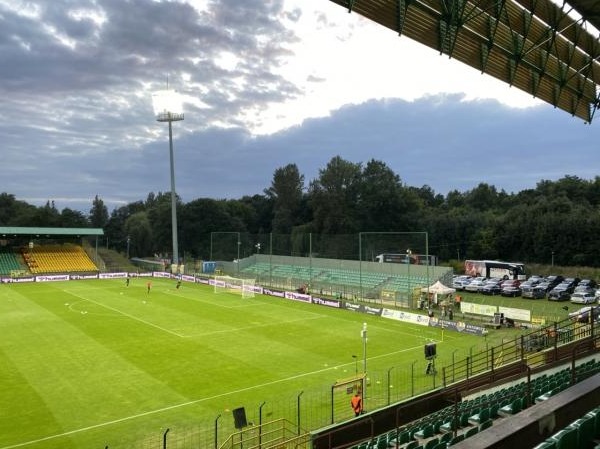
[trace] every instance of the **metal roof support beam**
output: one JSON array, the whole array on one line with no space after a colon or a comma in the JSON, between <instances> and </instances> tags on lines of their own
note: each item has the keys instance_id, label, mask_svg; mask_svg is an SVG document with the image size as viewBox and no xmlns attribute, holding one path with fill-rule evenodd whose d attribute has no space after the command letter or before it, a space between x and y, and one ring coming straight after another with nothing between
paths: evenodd
<instances>
[{"instance_id":1,"label":"metal roof support beam","mask_svg":"<svg viewBox=\"0 0 600 449\"><path fill-rule=\"evenodd\" d=\"M440 40L439 49L441 53L445 53L452 57L458 34L465 22L465 7L467 3L466 0L441 0L441 17L439 21L439 38Z\"/></svg>"},{"instance_id":2,"label":"metal roof support beam","mask_svg":"<svg viewBox=\"0 0 600 449\"><path fill-rule=\"evenodd\" d=\"M557 72L558 78L558 83L554 86L553 93L553 104L556 108L559 103L560 97L563 91L563 89L567 82L567 77L568 67L564 62L559 62L558 73Z\"/></svg>"},{"instance_id":3,"label":"metal roof support beam","mask_svg":"<svg viewBox=\"0 0 600 449\"><path fill-rule=\"evenodd\" d=\"M550 0L330 0L350 10L429 47L439 50L460 61L514 86L585 120L590 120L590 111L600 107L600 40L591 35L578 21L566 16L565 10L553 4Z\"/></svg>"},{"instance_id":4,"label":"metal roof support beam","mask_svg":"<svg viewBox=\"0 0 600 449\"><path fill-rule=\"evenodd\" d=\"M407 11L410 4L412 3L411 0L397 0L397 31L400 36L403 30L406 18Z\"/></svg>"}]
</instances>

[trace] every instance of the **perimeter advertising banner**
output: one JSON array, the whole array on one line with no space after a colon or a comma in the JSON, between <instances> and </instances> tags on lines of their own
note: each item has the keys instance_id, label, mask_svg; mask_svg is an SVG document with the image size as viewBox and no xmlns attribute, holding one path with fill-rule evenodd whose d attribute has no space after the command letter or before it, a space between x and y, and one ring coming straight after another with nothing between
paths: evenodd
<instances>
[{"instance_id":1,"label":"perimeter advertising banner","mask_svg":"<svg viewBox=\"0 0 600 449\"><path fill-rule=\"evenodd\" d=\"M481 336L488 334L485 328L460 321L452 321L440 319L433 317L429 319L429 326L439 328L450 330L462 333L466 333Z\"/></svg>"},{"instance_id":2,"label":"perimeter advertising banner","mask_svg":"<svg viewBox=\"0 0 600 449\"><path fill-rule=\"evenodd\" d=\"M392 309L383 308L382 313L382 317L419 325L425 326L429 326L429 317L424 315Z\"/></svg>"},{"instance_id":3,"label":"perimeter advertising banner","mask_svg":"<svg viewBox=\"0 0 600 449\"><path fill-rule=\"evenodd\" d=\"M531 314L530 310L505 307L499 307L498 310L499 312L504 314L504 317L509 318L520 321L527 322L532 322Z\"/></svg>"},{"instance_id":4,"label":"perimeter advertising banner","mask_svg":"<svg viewBox=\"0 0 600 449\"><path fill-rule=\"evenodd\" d=\"M461 312L467 314L472 314L488 316L493 317L496 312L497 314L497 306L488 305L480 304L465 302L461 302L460 309Z\"/></svg>"},{"instance_id":5,"label":"perimeter advertising banner","mask_svg":"<svg viewBox=\"0 0 600 449\"><path fill-rule=\"evenodd\" d=\"M66 281L70 280L70 278L68 274L64 274L66 275L48 275L36 276L35 279L36 282L51 282L62 281Z\"/></svg>"}]
</instances>

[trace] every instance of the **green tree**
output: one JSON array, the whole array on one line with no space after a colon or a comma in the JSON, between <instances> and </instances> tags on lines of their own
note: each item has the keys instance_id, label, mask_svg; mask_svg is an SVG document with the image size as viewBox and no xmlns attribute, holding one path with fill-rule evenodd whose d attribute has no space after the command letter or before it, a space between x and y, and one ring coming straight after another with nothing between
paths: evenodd
<instances>
[{"instance_id":1,"label":"green tree","mask_svg":"<svg viewBox=\"0 0 600 449\"><path fill-rule=\"evenodd\" d=\"M152 254L153 244L152 233L152 229L148 218L148 214L144 211L140 211L131 215L125 220L124 231L130 240L129 253L130 257L142 257Z\"/></svg>"},{"instance_id":2,"label":"green tree","mask_svg":"<svg viewBox=\"0 0 600 449\"><path fill-rule=\"evenodd\" d=\"M383 162L371 159L366 165L362 173L357 207L361 230L368 231L398 231L405 230L407 207L400 178Z\"/></svg>"},{"instance_id":3,"label":"green tree","mask_svg":"<svg viewBox=\"0 0 600 449\"><path fill-rule=\"evenodd\" d=\"M344 160L339 156L334 156L324 169L319 170L319 177L312 182L309 189L310 201L313 211L316 232L327 234L338 234L353 233L359 231L359 223L357 207L359 198L361 178L361 165Z\"/></svg>"},{"instance_id":4,"label":"green tree","mask_svg":"<svg viewBox=\"0 0 600 449\"><path fill-rule=\"evenodd\" d=\"M120 207L113 210L107 223L104 228L105 237L110 243L110 247L122 252L126 251L127 243L127 233L125 229L125 224L128 218L135 213L145 211L146 209L144 203L141 201L137 201Z\"/></svg>"},{"instance_id":5,"label":"green tree","mask_svg":"<svg viewBox=\"0 0 600 449\"><path fill-rule=\"evenodd\" d=\"M302 203L304 184L304 176L301 175L296 164L289 164L284 167L276 169L273 176L271 187L264 191L268 198L273 201L273 217L271 229L275 233L290 234L293 227L298 223L301 216L300 209Z\"/></svg>"},{"instance_id":6,"label":"green tree","mask_svg":"<svg viewBox=\"0 0 600 449\"><path fill-rule=\"evenodd\" d=\"M16 200L14 195L3 192L4 193L0 193L0 226L18 226L16 225L27 226L26 221L22 218L32 216L36 209L36 207L23 201Z\"/></svg>"},{"instance_id":7,"label":"green tree","mask_svg":"<svg viewBox=\"0 0 600 449\"><path fill-rule=\"evenodd\" d=\"M92 227L99 228L103 228L107 223L109 219L109 215L108 210L103 201L97 194L92 203L92 208L90 209L89 220Z\"/></svg>"},{"instance_id":8,"label":"green tree","mask_svg":"<svg viewBox=\"0 0 600 449\"><path fill-rule=\"evenodd\" d=\"M153 253L156 252L163 254L172 254L172 226L171 203L171 196L169 192L164 193L160 192L155 195L153 193L149 194L148 198L145 204L152 230L153 239ZM182 205L179 197L177 197L177 210L180 210ZM181 217L180 213L178 213L178 218ZM180 220L178 219L178 227Z\"/></svg>"},{"instance_id":9,"label":"green tree","mask_svg":"<svg viewBox=\"0 0 600 449\"><path fill-rule=\"evenodd\" d=\"M69 208L64 208L60 214L60 221L62 227L76 228L84 228L90 225L87 217L83 213L79 211L73 210Z\"/></svg>"}]
</instances>

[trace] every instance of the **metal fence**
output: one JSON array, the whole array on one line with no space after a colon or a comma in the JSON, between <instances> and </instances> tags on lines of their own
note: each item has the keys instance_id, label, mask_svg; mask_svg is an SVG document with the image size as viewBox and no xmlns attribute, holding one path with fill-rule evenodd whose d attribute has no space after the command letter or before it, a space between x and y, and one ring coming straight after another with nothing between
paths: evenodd
<instances>
[{"instance_id":1,"label":"metal fence","mask_svg":"<svg viewBox=\"0 0 600 449\"><path fill-rule=\"evenodd\" d=\"M525 361L529 367L541 366L558 359L556 354L562 346L598 335L599 323L580 323L568 319L503 342L499 346L489 347L485 342L470 348L467 353L451 354L450 362L447 355L444 366L431 366L431 360L415 360L409 365L394 365L383 371L369 372L363 394L365 411L373 411L418 395L487 373L519 361ZM259 402L247 404L244 408L248 429L236 428L233 413L201 418L197 426L178 427L171 425L151 436L105 446L112 448L154 449L163 448L189 449L200 448L240 447L235 435L247 431L256 435L257 429L276 421L285 421L285 436L280 437L300 445L290 434L304 435L309 431L341 423L354 417L350 404L352 390L347 392L347 400L340 402L333 392L334 385L317 385L295 392L291 392L288 396L266 397Z\"/></svg>"}]
</instances>

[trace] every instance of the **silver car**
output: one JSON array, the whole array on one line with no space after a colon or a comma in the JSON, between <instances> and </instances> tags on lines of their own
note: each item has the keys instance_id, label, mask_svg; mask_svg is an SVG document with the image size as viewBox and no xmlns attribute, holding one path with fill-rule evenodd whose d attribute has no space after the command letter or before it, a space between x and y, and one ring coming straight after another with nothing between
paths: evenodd
<instances>
[{"instance_id":1,"label":"silver car","mask_svg":"<svg viewBox=\"0 0 600 449\"><path fill-rule=\"evenodd\" d=\"M570 302L576 304L592 304L596 302L596 298L594 294L589 292L583 292L579 291L581 292L575 292L571 295Z\"/></svg>"}]
</instances>

